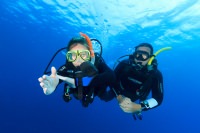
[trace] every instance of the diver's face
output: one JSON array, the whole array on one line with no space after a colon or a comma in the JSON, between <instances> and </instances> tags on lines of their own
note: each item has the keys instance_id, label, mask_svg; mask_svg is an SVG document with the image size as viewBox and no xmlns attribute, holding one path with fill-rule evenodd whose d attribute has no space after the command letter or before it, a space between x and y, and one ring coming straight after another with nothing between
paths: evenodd
<instances>
[{"instance_id":1,"label":"diver's face","mask_svg":"<svg viewBox=\"0 0 200 133\"><path fill-rule=\"evenodd\" d=\"M77 55L75 62L74 60L72 63L75 67L79 66L84 62L88 60L83 60L84 58L85 57L89 55L82 54L80 57L80 53L78 57ZM87 47L86 47L83 45L79 43L77 43L74 47L72 44L72 49L71 47L70 51L78 51L76 52L80 51L84 51L84 50L88 51Z\"/></svg>"},{"instance_id":2,"label":"diver's face","mask_svg":"<svg viewBox=\"0 0 200 133\"><path fill-rule=\"evenodd\" d=\"M142 60L137 58L134 58L135 63L138 64L142 65L143 66L147 65L148 62L150 58L151 49L149 47L141 46L142 47L138 47L135 52L138 53L136 52L140 53L137 55L137 54L134 56L142 56L140 57L144 59L147 58L146 60ZM148 54L145 54L146 53Z\"/></svg>"}]
</instances>

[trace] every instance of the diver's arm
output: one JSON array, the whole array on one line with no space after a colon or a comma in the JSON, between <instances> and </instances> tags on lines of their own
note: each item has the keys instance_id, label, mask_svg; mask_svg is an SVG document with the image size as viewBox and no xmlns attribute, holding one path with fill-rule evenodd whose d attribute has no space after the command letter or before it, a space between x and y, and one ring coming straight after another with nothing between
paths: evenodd
<instances>
[{"instance_id":1,"label":"diver's arm","mask_svg":"<svg viewBox=\"0 0 200 133\"><path fill-rule=\"evenodd\" d=\"M66 77L59 75L57 75L59 79L67 83L70 87L75 88L76 88L75 83L75 82L74 78Z\"/></svg>"},{"instance_id":2,"label":"diver's arm","mask_svg":"<svg viewBox=\"0 0 200 133\"><path fill-rule=\"evenodd\" d=\"M155 87L153 87L152 92L152 98L154 98L158 103L158 105L156 106L158 106L162 103L163 99L163 93L164 95L163 91L164 93L163 86L163 77L161 72L159 71L157 71L156 75L157 77L154 83Z\"/></svg>"},{"instance_id":3,"label":"diver's arm","mask_svg":"<svg viewBox=\"0 0 200 133\"><path fill-rule=\"evenodd\" d=\"M67 65L64 65L60 67L57 72L57 75L59 79L59 84L63 82L63 81L67 83L70 87L75 88L76 88L75 83L75 79L70 77L69 78L70 74L69 76L70 72L68 72L68 70L66 66Z\"/></svg>"},{"instance_id":4,"label":"diver's arm","mask_svg":"<svg viewBox=\"0 0 200 133\"><path fill-rule=\"evenodd\" d=\"M131 102L130 98L124 97L120 99L122 100L119 100L119 96L118 95L118 100L120 103L120 106L124 112L131 113L135 113L139 112L143 110L145 111L156 107L160 105L162 103L163 99L163 81L162 74L158 71L156 71L155 76L153 79L152 92L152 98L147 99L143 101L139 104L135 103L136 102ZM121 102L119 101L123 101Z\"/></svg>"},{"instance_id":5,"label":"diver's arm","mask_svg":"<svg viewBox=\"0 0 200 133\"><path fill-rule=\"evenodd\" d=\"M89 88L100 89L95 91L98 92L98 95L100 99L105 101L107 102L111 100L116 96L114 92L112 91L114 90L108 90L107 92L106 88L109 87L111 88L109 89L113 89L114 87L115 82L116 84L115 76L114 72L103 62L100 62L97 67L98 71L98 74L94 77L89 85Z\"/></svg>"},{"instance_id":6,"label":"diver's arm","mask_svg":"<svg viewBox=\"0 0 200 133\"><path fill-rule=\"evenodd\" d=\"M120 82L121 78L120 80L121 77L121 74L124 73L124 69L127 64L127 61L129 60L124 60L120 62L119 62L117 66L115 67L114 72L116 79L116 81L114 85L114 91L116 91L116 95L122 95L123 91L124 91L121 87Z\"/></svg>"},{"instance_id":7,"label":"diver's arm","mask_svg":"<svg viewBox=\"0 0 200 133\"><path fill-rule=\"evenodd\" d=\"M113 86L112 85L115 81L115 77L114 73L104 62L100 62L97 67L98 71L98 73L93 79L90 84L91 87L97 86L101 86L103 84L109 85Z\"/></svg>"},{"instance_id":8,"label":"diver's arm","mask_svg":"<svg viewBox=\"0 0 200 133\"><path fill-rule=\"evenodd\" d=\"M120 77L123 72L124 74L125 66L127 66L128 60L124 60L118 64L114 71L116 76L116 81L117 81L115 85L115 90L117 90L118 91L117 96L118 94L117 99L119 103L120 108L126 113L137 113L141 111L142 110L141 106L142 105L131 101L131 99L127 97L123 96L123 91L125 90L121 88L119 82L120 82L120 78L123 78L121 77Z\"/></svg>"},{"instance_id":9,"label":"diver's arm","mask_svg":"<svg viewBox=\"0 0 200 133\"><path fill-rule=\"evenodd\" d=\"M163 78L161 72L157 70L156 73L156 74L153 81L152 90L152 98L146 100L141 102L141 103L143 110L146 110L154 108L158 106L162 103L163 99Z\"/></svg>"}]
</instances>

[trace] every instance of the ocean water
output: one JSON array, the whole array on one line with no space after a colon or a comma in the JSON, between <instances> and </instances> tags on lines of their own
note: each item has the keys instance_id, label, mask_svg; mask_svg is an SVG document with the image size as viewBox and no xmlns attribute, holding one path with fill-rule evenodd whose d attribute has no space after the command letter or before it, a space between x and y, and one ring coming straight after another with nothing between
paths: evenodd
<instances>
[{"instance_id":1,"label":"ocean water","mask_svg":"<svg viewBox=\"0 0 200 133\"><path fill-rule=\"evenodd\" d=\"M165 0L160 1L144 0L106 0L102 1L86 0L81 1L75 0L1 0L0 3L0 95L0 133L106 133L130 133L174 133L178 132L187 133L200 133L199 121L200 117L199 111L200 107L199 88L200 62L199 64L200 50L200 0L177 0L173 1ZM65 103L62 98L63 85L59 86L55 93L46 97L39 85L38 78L43 75L44 69L55 52L60 48L65 47L70 38L79 34L79 32L87 33L91 38L96 38L101 41L103 48L103 57L108 65L112 68L117 58L123 55L132 53L134 48L138 43L145 42L151 43L156 51L161 48L170 46L172 49L161 53L156 57L164 78L164 100L161 106L143 113L143 120L134 120L131 115L123 112L119 107L115 99L107 103L99 100L98 98L87 108L83 108L78 100L73 99L70 103ZM61 52L56 58L52 64L57 68L65 62L65 58Z\"/></svg>"}]
</instances>

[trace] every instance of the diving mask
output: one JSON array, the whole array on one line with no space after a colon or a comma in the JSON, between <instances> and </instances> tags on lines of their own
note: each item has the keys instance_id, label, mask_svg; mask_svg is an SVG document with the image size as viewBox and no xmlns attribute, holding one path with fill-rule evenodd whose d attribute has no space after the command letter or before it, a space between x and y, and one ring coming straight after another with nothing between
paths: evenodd
<instances>
[{"instance_id":1,"label":"diving mask","mask_svg":"<svg viewBox=\"0 0 200 133\"><path fill-rule=\"evenodd\" d=\"M75 51L68 51L66 55L68 62L72 62L76 61L78 56L82 58L81 59L85 61L89 61L90 59L90 51L88 50L79 50Z\"/></svg>"},{"instance_id":2,"label":"diving mask","mask_svg":"<svg viewBox=\"0 0 200 133\"><path fill-rule=\"evenodd\" d=\"M145 61L149 59L150 57L149 53L145 51L137 50L137 52L136 50L134 54L133 54L135 59L139 60L140 61Z\"/></svg>"}]
</instances>

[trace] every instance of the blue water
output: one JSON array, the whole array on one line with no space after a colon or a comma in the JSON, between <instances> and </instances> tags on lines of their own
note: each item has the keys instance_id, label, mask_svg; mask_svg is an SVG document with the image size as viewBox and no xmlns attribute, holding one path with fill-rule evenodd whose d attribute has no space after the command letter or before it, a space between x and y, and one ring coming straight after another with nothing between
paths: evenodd
<instances>
[{"instance_id":1,"label":"blue water","mask_svg":"<svg viewBox=\"0 0 200 133\"><path fill-rule=\"evenodd\" d=\"M199 110L200 109L199 86L200 65L199 61L200 35L200 0L178 0L174 1L164 0L160 1L144 0L106 0L102 1L86 0L82 1L76 0L0 0L0 85L0 133L86 133L126 133L130 132L135 133L174 133L178 132L187 133L200 133L199 121L200 117ZM65 47L70 38L77 35L81 31L93 38L97 38L103 43L103 56L109 66L112 67L117 58L125 54L129 54L133 52L133 47L142 42L148 42L153 44L155 51L170 45L173 49L159 54L157 58L159 62L159 68L162 72L164 77L164 101L160 107L143 113L143 121L133 120L132 116L123 112L119 107L116 100L107 103L103 102L96 98L93 104L87 108L83 108L78 100L73 100L69 103L65 103L62 98L63 85L59 86L56 92L48 96L44 95L37 80L42 74L47 64L54 53L61 47ZM52 65L58 67L64 63L65 59L64 54L59 54Z\"/></svg>"}]
</instances>

